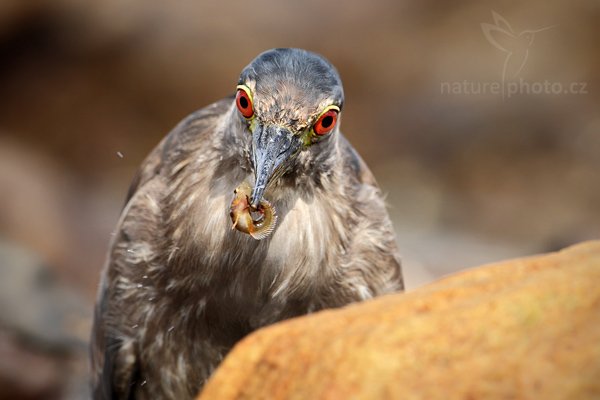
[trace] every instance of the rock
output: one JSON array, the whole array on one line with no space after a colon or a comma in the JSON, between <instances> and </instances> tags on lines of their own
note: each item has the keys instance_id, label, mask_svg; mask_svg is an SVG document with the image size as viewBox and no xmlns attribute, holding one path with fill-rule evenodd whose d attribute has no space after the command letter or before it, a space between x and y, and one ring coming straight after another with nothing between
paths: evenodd
<instances>
[{"instance_id":1,"label":"rock","mask_svg":"<svg viewBox=\"0 0 600 400\"><path fill-rule=\"evenodd\" d=\"M58 399L85 398L88 393L87 388L81 389L81 382L87 382L87 348L86 343L89 335L91 315L91 308L78 293L58 280L49 268L34 254L16 245L0 241L0 399Z\"/></svg>"},{"instance_id":2,"label":"rock","mask_svg":"<svg viewBox=\"0 0 600 400\"><path fill-rule=\"evenodd\" d=\"M91 307L82 299L80 295L56 279L55 275L43 263L37 256L17 246L0 241L0 311L0 327L14 332L38 349L52 353L68 354L76 349L85 348L89 333L91 316Z\"/></svg>"},{"instance_id":3,"label":"rock","mask_svg":"<svg viewBox=\"0 0 600 400\"><path fill-rule=\"evenodd\" d=\"M59 163L32 147L7 138L10 133L0 129L0 188L10 188L10 190L0 190L0 229L2 241L17 243L35 253L52 267L63 269L73 251L68 247L74 243L69 224L69 213L72 195L69 175ZM81 257L78 265L81 270Z\"/></svg>"},{"instance_id":4,"label":"rock","mask_svg":"<svg viewBox=\"0 0 600 400\"><path fill-rule=\"evenodd\" d=\"M206 386L199 399L428 399L600 399L600 240L578 245L556 253L504 262L465 271L405 294L391 295L342 309L326 311L281 323L256 332L239 343L226 358Z\"/></svg>"},{"instance_id":5,"label":"rock","mask_svg":"<svg viewBox=\"0 0 600 400\"><path fill-rule=\"evenodd\" d=\"M0 399L13 399L30 400L43 399L48 400L59 399L64 385L65 378L59 361L54 358L34 352L27 348L16 335L9 334L0 328Z\"/></svg>"}]
</instances>

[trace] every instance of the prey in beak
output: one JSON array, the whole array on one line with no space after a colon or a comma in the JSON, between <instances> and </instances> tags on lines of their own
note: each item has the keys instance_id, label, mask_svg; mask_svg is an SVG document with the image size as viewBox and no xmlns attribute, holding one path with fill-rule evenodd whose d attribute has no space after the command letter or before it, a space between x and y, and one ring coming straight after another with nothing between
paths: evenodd
<instances>
[{"instance_id":1,"label":"prey in beak","mask_svg":"<svg viewBox=\"0 0 600 400\"><path fill-rule=\"evenodd\" d=\"M269 202L263 199L259 202L258 206L253 209L250 205L250 197L252 190L251 186L245 181L234 190L234 198L230 207L230 214L233 224L232 229L236 229L241 232L248 234L256 240L260 240L270 236L276 226L277 216L273 207Z\"/></svg>"},{"instance_id":2,"label":"prey in beak","mask_svg":"<svg viewBox=\"0 0 600 400\"><path fill-rule=\"evenodd\" d=\"M301 140L289 130L281 126L256 124L252 136L252 160L255 178L254 189L245 181L234 190L234 197L230 209L230 214L233 224L232 228L248 234L255 239L260 240L269 236L275 228L277 217L274 207L263 196L269 184L283 174L287 163L301 148Z\"/></svg>"}]
</instances>

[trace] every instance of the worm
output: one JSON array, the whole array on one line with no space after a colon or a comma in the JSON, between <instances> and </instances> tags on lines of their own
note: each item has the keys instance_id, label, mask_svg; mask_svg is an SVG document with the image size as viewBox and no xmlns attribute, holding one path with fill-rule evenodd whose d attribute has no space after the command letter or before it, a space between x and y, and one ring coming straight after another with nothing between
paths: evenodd
<instances>
[{"instance_id":1,"label":"worm","mask_svg":"<svg viewBox=\"0 0 600 400\"><path fill-rule=\"evenodd\" d=\"M250 204L250 198L252 191L251 186L245 181L234 190L234 196L230 208L230 216L233 224L232 229L236 229L241 232L248 234L256 240L261 240L267 238L273 231L276 225L277 217L274 207L267 200L262 199L255 211Z\"/></svg>"}]
</instances>

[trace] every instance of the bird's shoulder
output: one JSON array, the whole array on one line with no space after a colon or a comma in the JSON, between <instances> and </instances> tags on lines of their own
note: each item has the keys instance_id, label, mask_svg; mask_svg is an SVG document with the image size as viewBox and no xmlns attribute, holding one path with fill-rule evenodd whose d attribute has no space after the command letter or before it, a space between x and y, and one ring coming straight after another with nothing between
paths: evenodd
<instances>
[{"instance_id":1,"label":"bird's shoulder","mask_svg":"<svg viewBox=\"0 0 600 400\"><path fill-rule=\"evenodd\" d=\"M339 143L341 156L343 161L344 174L345 176L354 178L358 184L362 184L370 186L379 190L379 187L373 174L365 162L352 145L345 137L343 134L340 134Z\"/></svg>"},{"instance_id":2,"label":"bird's shoulder","mask_svg":"<svg viewBox=\"0 0 600 400\"><path fill-rule=\"evenodd\" d=\"M350 203L348 220L354 221L351 228L351 243L347 245L348 250L345 269L348 274L360 276L365 274L365 268L369 269L370 281L364 282L363 287L359 284L357 290L362 299L368 298L372 295L378 295L402 290L404 285L402 279L400 258L390 217L388 213L383 195L373 174L365 162L346 138L340 135L340 151L343 162L343 175L346 180L346 190L343 197ZM343 201L338 198L339 203ZM367 293L366 297L362 296Z\"/></svg>"},{"instance_id":3,"label":"bird's shoulder","mask_svg":"<svg viewBox=\"0 0 600 400\"><path fill-rule=\"evenodd\" d=\"M217 119L223 116L232 104L233 97L228 97L197 110L186 117L171 130L150 153L143 162L135 175L128 190L125 205L131 199L138 189L154 177L160 174L165 165L176 163L178 159L182 157L187 149L193 148L195 144L199 143L204 139L204 135L215 128Z\"/></svg>"},{"instance_id":4,"label":"bird's shoulder","mask_svg":"<svg viewBox=\"0 0 600 400\"><path fill-rule=\"evenodd\" d=\"M160 255L156 249L161 239L162 204L161 200L167 191L163 171L185 157L185 152L197 142L202 140L202 136L216 126L216 120L224 114L231 105L231 99L223 99L191 114L179 123L148 155L137 172L130 186L121 216L111 244L107 264L103 273L103 279L95 312L92 342L92 367L94 398L106 399L124 396L127 399L131 384L136 379L138 360L134 350L135 336L130 330L132 316L139 312L136 302L131 299L124 301L126 293L122 289L128 285L134 285L135 279L146 273L148 266Z\"/></svg>"}]
</instances>

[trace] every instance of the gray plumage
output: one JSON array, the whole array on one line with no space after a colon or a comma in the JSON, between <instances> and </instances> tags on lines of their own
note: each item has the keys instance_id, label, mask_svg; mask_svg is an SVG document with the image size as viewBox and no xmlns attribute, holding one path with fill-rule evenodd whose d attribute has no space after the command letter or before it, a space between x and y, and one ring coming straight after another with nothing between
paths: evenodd
<instances>
[{"instance_id":1,"label":"gray plumage","mask_svg":"<svg viewBox=\"0 0 600 400\"><path fill-rule=\"evenodd\" d=\"M344 107L341 80L333 67L319 55L296 49L277 49L262 53L242 71L239 83L251 90L254 114L252 121L241 116L234 98L224 99L196 112L181 122L144 161L131 187L103 273L95 315L92 346L93 394L95 399L192 399L231 347L247 333L274 322L326 308L341 306L403 289L399 259L392 228L382 196L369 169L339 131L339 120L328 135L315 136L313 124L327 106ZM266 199L276 208L278 219L273 234L260 241L232 228L229 210L235 188L245 181L255 184L251 203ZM258 188L258 181L265 183L264 190Z\"/></svg>"}]
</instances>

